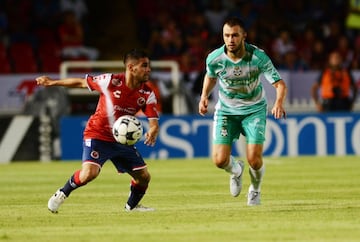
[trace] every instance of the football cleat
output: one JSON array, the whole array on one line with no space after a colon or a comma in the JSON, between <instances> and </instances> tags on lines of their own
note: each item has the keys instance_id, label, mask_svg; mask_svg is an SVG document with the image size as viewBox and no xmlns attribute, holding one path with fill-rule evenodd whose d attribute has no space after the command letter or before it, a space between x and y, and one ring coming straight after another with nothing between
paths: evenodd
<instances>
[{"instance_id":1,"label":"football cleat","mask_svg":"<svg viewBox=\"0 0 360 242\"><path fill-rule=\"evenodd\" d=\"M53 213L57 213L60 206L65 200L68 197L62 191L58 190L50 197L50 198L48 202L48 209Z\"/></svg>"},{"instance_id":2,"label":"football cleat","mask_svg":"<svg viewBox=\"0 0 360 242\"><path fill-rule=\"evenodd\" d=\"M251 190L249 188L248 196L247 205L249 206L253 206L260 205L261 201L260 202L261 194L261 193L257 191Z\"/></svg>"},{"instance_id":3,"label":"football cleat","mask_svg":"<svg viewBox=\"0 0 360 242\"><path fill-rule=\"evenodd\" d=\"M129 205L127 203L125 206L125 211L130 212L134 211L143 212L148 212L155 211L155 209L153 208L144 206L140 204L136 205L135 207L131 209Z\"/></svg>"}]
</instances>

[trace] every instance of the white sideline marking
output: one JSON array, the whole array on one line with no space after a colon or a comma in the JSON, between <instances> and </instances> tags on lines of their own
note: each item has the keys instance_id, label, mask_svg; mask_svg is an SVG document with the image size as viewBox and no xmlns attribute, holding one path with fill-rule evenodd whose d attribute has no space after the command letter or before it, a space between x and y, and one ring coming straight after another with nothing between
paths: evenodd
<instances>
[{"instance_id":1,"label":"white sideline marking","mask_svg":"<svg viewBox=\"0 0 360 242\"><path fill-rule=\"evenodd\" d=\"M32 116L16 115L12 120L9 126L6 131L4 136L0 144L0 152L1 156L0 159L0 163L9 163L13 158L26 133L34 118Z\"/></svg>"}]
</instances>

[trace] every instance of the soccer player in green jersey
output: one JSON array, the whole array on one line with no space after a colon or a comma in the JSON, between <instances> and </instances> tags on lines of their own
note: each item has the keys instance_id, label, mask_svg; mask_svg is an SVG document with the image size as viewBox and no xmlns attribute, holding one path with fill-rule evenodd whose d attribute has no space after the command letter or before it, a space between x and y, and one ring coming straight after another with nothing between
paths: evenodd
<instances>
[{"instance_id":1,"label":"soccer player in green jersey","mask_svg":"<svg viewBox=\"0 0 360 242\"><path fill-rule=\"evenodd\" d=\"M249 164L249 171L251 182L248 192L247 205L260 205L260 186L265 169L262 156L266 122L267 103L263 87L259 77L262 73L276 90L276 99L271 111L272 115L277 119L286 117L284 106L287 89L286 85L264 51L246 42L246 33L243 22L235 17L229 17L223 25L223 35L224 45L210 53L206 60L206 72L203 84L201 98L199 102L199 113L204 116L208 110L209 97L218 80L219 95L214 114L213 145L212 158L215 165L219 168L223 169L230 174L230 194L235 197L240 194L242 186L242 176L245 164L241 161L236 161L231 154L232 143L238 139L241 133L246 137L246 157Z\"/></svg>"}]
</instances>

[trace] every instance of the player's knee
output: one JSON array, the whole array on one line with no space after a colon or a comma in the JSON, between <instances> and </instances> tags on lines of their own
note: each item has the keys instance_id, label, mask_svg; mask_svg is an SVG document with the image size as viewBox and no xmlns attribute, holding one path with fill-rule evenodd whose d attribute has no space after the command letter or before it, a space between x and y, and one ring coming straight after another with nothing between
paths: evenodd
<instances>
[{"instance_id":1,"label":"player's knee","mask_svg":"<svg viewBox=\"0 0 360 242\"><path fill-rule=\"evenodd\" d=\"M142 171L144 172L138 173L134 176L133 177L134 181L138 184L142 186L146 186L150 183L151 177L150 173L146 171Z\"/></svg>"},{"instance_id":2,"label":"player's knee","mask_svg":"<svg viewBox=\"0 0 360 242\"><path fill-rule=\"evenodd\" d=\"M261 168L263 161L262 162L262 157L256 156L248 156L248 162L251 167L255 170L257 170Z\"/></svg>"},{"instance_id":3,"label":"player's knee","mask_svg":"<svg viewBox=\"0 0 360 242\"><path fill-rule=\"evenodd\" d=\"M261 167L263 163L262 152L262 146L260 145L250 145L248 146L247 159L249 164L253 169L257 170Z\"/></svg>"},{"instance_id":4,"label":"player's knee","mask_svg":"<svg viewBox=\"0 0 360 242\"><path fill-rule=\"evenodd\" d=\"M148 172L143 173L140 177L139 182L144 185L146 185L150 183L151 177L150 173Z\"/></svg>"},{"instance_id":5,"label":"player's knee","mask_svg":"<svg viewBox=\"0 0 360 242\"><path fill-rule=\"evenodd\" d=\"M215 154L213 157L213 163L219 168L223 168L227 165L229 158L223 155L219 154Z\"/></svg>"}]
</instances>

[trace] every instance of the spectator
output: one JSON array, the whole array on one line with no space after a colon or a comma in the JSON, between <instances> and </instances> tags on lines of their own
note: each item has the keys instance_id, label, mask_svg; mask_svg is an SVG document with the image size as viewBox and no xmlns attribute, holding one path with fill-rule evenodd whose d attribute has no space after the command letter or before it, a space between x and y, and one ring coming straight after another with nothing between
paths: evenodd
<instances>
[{"instance_id":1,"label":"spectator","mask_svg":"<svg viewBox=\"0 0 360 242\"><path fill-rule=\"evenodd\" d=\"M189 23L192 28L186 28L185 37L186 44L186 49L182 56L181 61L181 67L182 71L188 72L193 71L201 71L204 69L203 62L210 44L209 42L210 34L208 28L207 22L204 16L200 13L196 13L189 19Z\"/></svg>"},{"instance_id":2,"label":"spectator","mask_svg":"<svg viewBox=\"0 0 360 242\"><path fill-rule=\"evenodd\" d=\"M348 37L345 35L341 35L338 40L337 51L341 55L343 62L343 67L346 68L351 68L351 64L354 57L354 51L352 47L350 45Z\"/></svg>"},{"instance_id":3,"label":"spectator","mask_svg":"<svg viewBox=\"0 0 360 242\"><path fill-rule=\"evenodd\" d=\"M34 47L35 45L33 36L31 32L31 2L24 0L17 0L15 1L5 1L4 6L5 12L7 16L8 26L9 40L9 44L16 42L26 42L31 43Z\"/></svg>"},{"instance_id":4,"label":"spectator","mask_svg":"<svg viewBox=\"0 0 360 242\"><path fill-rule=\"evenodd\" d=\"M316 70L320 70L324 68L326 61L326 56L325 47L323 41L320 39L316 39L313 46L312 51L310 62L310 69Z\"/></svg>"},{"instance_id":5,"label":"spectator","mask_svg":"<svg viewBox=\"0 0 360 242\"><path fill-rule=\"evenodd\" d=\"M225 19L228 15L229 14L228 10L225 9L222 4L222 1L215 0L211 0L206 8L204 12L204 15L207 20L209 24L210 30L212 34L216 35L220 34L220 31L222 28L223 23Z\"/></svg>"},{"instance_id":6,"label":"spectator","mask_svg":"<svg viewBox=\"0 0 360 242\"><path fill-rule=\"evenodd\" d=\"M255 24L258 17L258 13L257 9L254 8L254 3L251 1L238 0L234 0L233 3L234 6L232 6L229 15L238 17L243 20L246 28L249 29Z\"/></svg>"},{"instance_id":7,"label":"spectator","mask_svg":"<svg viewBox=\"0 0 360 242\"><path fill-rule=\"evenodd\" d=\"M357 96L357 87L351 74L349 70L342 67L343 61L340 54L334 51L330 53L328 62L328 66L323 70L317 82L313 84L312 91L312 96L316 104L318 110L322 112L331 111L351 111ZM320 91L320 97L318 96Z\"/></svg>"},{"instance_id":8,"label":"spectator","mask_svg":"<svg viewBox=\"0 0 360 242\"><path fill-rule=\"evenodd\" d=\"M283 28L275 39L272 46L272 50L274 62L279 66L283 63L285 54L290 51L294 51L296 50L295 45L292 39L291 34L289 29Z\"/></svg>"},{"instance_id":9,"label":"spectator","mask_svg":"<svg viewBox=\"0 0 360 242\"><path fill-rule=\"evenodd\" d=\"M141 40L144 41L143 43L145 46L149 44L151 36L153 32L155 19L157 18L159 9L159 6L157 1L140 0L135 0L137 1L130 1L133 5L133 10L135 15L135 19L138 30L137 29L138 35L137 37Z\"/></svg>"},{"instance_id":10,"label":"spectator","mask_svg":"<svg viewBox=\"0 0 360 242\"><path fill-rule=\"evenodd\" d=\"M304 30L306 31L301 32L299 37L297 38L296 43L296 50L297 48L298 57L305 63L309 66L311 62L312 54L312 50L314 45L316 41L316 37L315 32L313 28L308 27Z\"/></svg>"},{"instance_id":11,"label":"spectator","mask_svg":"<svg viewBox=\"0 0 360 242\"><path fill-rule=\"evenodd\" d=\"M99 54L97 49L92 47L88 47L84 45L83 29L81 24L76 18L74 12L70 11L63 12L63 21L58 30L59 33L60 43L62 47L62 57L65 59L72 59L85 58L91 60L96 60Z\"/></svg>"},{"instance_id":12,"label":"spectator","mask_svg":"<svg viewBox=\"0 0 360 242\"><path fill-rule=\"evenodd\" d=\"M57 24L59 24L60 14L60 8L58 2L58 0L34 0L32 7L33 19L32 21L35 29L42 28L48 28L52 29L56 28Z\"/></svg>"},{"instance_id":13,"label":"spectator","mask_svg":"<svg viewBox=\"0 0 360 242\"><path fill-rule=\"evenodd\" d=\"M304 31L309 20L312 17L310 13L309 5L307 1L284 1L285 3L286 9L284 13L285 16L288 24L291 26L294 31L299 32Z\"/></svg>"},{"instance_id":14,"label":"spectator","mask_svg":"<svg viewBox=\"0 0 360 242\"><path fill-rule=\"evenodd\" d=\"M151 58L155 59L170 58L174 58L179 57L183 49L183 41L181 31L177 24L177 22L173 19L166 12L162 12L158 15L157 22L157 26L151 34L150 40L148 44L148 49L151 54Z\"/></svg>"},{"instance_id":15,"label":"spectator","mask_svg":"<svg viewBox=\"0 0 360 242\"><path fill-rule=\"evenodd\" d=\"M74 12L77 20L84 24L84 19L85 17L88 13L88 9L86 4L84 0L60 0L60 10L63 12L71 11Z\"/></svg>"},{"instance_id":16,"label":"spectator","mask_svg":"<svg viewBox=\"0 0 360 242\"><path fill-rule=\"evenodd\" d=\"M279 66L279 70L298 71L303 71L308 70L308 67L306 63L304 63L302 59L298 57L298 55L296 51L294 50L290 50L284 54L283 61Z\"/></svg>"},{"instance_id":17,"label":"spectator","mask_svg":"<svg viewBox=\"0 0 360 242\"><path fill-rule=\"evenodd\" d=\"M355 39L354 48L354 55L351 66L352 69L360 69L360 35Z\"/></svg>"},{"instance_id":18,"label":"spectator","mask_svg":"<svg viewBox=\"0 0 360 242\"><path fill-rule=\"evenodd\" d=\"M324 33L324 37L325 49L327 53L329 53L333 51L337 48L340 36L342 35L341 27L338 19L333 19L325 26Z\"/></svg>"}]
</instances>

